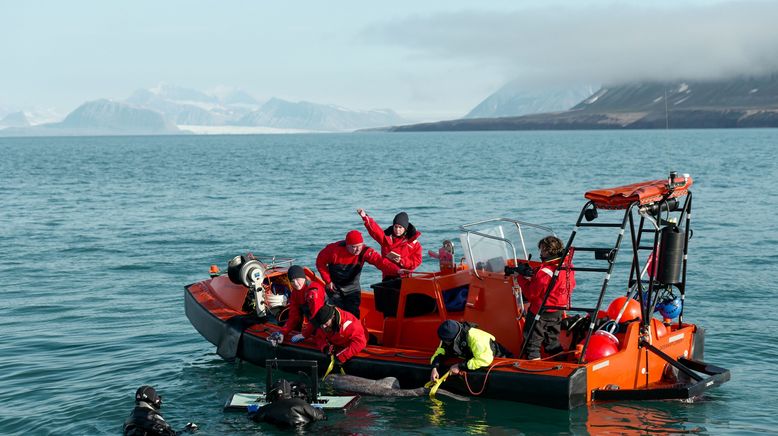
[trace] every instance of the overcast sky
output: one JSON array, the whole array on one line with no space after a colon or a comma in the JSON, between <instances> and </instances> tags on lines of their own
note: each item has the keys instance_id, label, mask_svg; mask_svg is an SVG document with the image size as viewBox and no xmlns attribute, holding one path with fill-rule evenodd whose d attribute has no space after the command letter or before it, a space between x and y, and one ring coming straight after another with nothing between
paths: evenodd
<instances>
[{"instance_id":1,"label":"overcast sky","mask_svg":"<svg viewBox=\"0 0 778 436\"><path fill-rule=\"evenodd\" d=\"M35 108L53 107L66 113L85 101L99 98L126 99L135 89L152 87L162 82L207 91L220 86L238 87L263 100L271 97L341 105L353 109L390 108L413 119L438 119L462 116L508 80L518 78L529 87L574 84L599 84L643 79L719 77L736 74L755 74L778 70L778 1L653 0L639 1L415 1L395 0L388 2L360 1L79 1L0 0L0 107Z\"/></svg>"}]
</instances>

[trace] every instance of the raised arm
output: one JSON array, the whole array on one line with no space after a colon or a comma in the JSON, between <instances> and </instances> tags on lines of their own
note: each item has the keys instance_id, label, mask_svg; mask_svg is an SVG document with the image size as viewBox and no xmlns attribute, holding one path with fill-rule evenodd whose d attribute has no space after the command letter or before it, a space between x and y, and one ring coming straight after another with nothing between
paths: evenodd
<instances>
[{"instance_id":1,"label":"raised arm","mask_svg":"<svg viewBox=\"0 0 778 436\"><path fill-rule=\"evenodd\" d=\"M387 237L384 232L374 219L367 215L362 209L358 209L359 214L362 218L366 229L371 237L382 246L385 245Z\"/></svg>"}]
</instances>

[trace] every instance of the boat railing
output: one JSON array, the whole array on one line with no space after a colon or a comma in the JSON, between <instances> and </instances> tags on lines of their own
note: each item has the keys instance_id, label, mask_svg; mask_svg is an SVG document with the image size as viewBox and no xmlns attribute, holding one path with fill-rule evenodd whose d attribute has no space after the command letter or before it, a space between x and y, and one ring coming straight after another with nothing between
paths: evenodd
<instances>
[{"instance_id":1,"label":"boat railing","mask_svg":"<svg viewBox=\"0 0 778 436\"><path fill-rule=\"evenodd\" d=\"M507 223L511 224L515 227L518 234L518 239L523 255L523 259L529 259L529 251L527 250L526 241L522 228L525 227L544 231L545 233L555 235L552 228L522 221L506 218L494 218L466 224L460 226L460 230L465 234L464 245L473 270L473 274L479 279L482 279L478 272L477 264L475 258L472 247L471 235L504 243L510 248L514 262L518 262L518 257L516 253L516 247L512 241L504 234L502 225L498 227L500 236L493 235L473 229L476 227L480 228L486 225L496 223Z\"/></svg>"},{"instance_id":2,"label":"boat railing","mask_svg":"<svg viewBox=\"0 0 778 436\"><path fill-rule=\"evenodd\" d=\"M278 257L274 256L270 257L262 257L256 256L255 258L266 266L267 269L272 269L276 268L289 267L295 262L296 258L282 257Z\"/></svg>"}]
</instances>

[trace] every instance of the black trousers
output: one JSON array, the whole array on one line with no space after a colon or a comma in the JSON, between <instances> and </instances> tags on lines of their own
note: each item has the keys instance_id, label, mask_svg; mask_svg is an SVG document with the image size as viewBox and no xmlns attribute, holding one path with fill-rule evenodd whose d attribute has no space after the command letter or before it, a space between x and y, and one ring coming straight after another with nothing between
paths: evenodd
<instances>
[{"instance_id":1,"label":"black trousers","mask_svg":"<svg viewBox=\"0 0 778 436\"><path fill-rule=\"evenodd\" d=\"M540 348L542 344L548 354L555 354L563 350L558 340L561 329L562 311L555 312L547 312L540 315L540 319L535 323L532 331L528 333L526 330L536 315L528 311L528 316L525 322L525 339L527 343L525 350L528 359L540 358Z\"/></svg>"},{"instance_id":2,"label":"black trousers","mask_svg":"<svg viewBox=\"0 0 778 436\"><path fill-rule=\"evenodd\" d=\"M336 291L328 296L328 302L335 306L351 313L358 319L360 314L361 295L360 291L348 293L344 294Z\"/></svg>"}]
</instances>

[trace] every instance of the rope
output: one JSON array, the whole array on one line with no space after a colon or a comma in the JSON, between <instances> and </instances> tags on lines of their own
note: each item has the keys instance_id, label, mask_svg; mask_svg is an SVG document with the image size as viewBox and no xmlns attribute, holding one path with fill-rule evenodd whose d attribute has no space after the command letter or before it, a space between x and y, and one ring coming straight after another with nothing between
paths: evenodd
<instances>
[{"instance_id":1,"label":"rope","mask_svg":"<svg viewBox=\"0 0 778 436\"><path fill-rule=\"evenodd\" d=\"M335 356L331 354L330 358L331 357L330 363L322 379L323 382L330 373L331 373L334 368L335 364ZM345 375L346 374L343 368L341 367L340 366L340 371L341 375Z\"/></svg>"},{"instance_id":2,"label":"rope","mask_svg":"<svg viewBox=\"0 0 778 436\"><path fill-rule=\"evenodd\" d=\"M424 387L430 389L429 395L431 399L435 400L435 395L438 389L443 382L447 379L450 374L450 369L443 376L438 378L438 380L434 381L427 382Z\"/></svg>"},{"instance_id":3,"label":"rope","mask_svg":"<svg viewBox=\"0 0 778 436\"><path fill-rule=\"evenodd\" d=\"M467 388L471 395L478 396L482 394L485 389L490 373L494 368L502 366L512 366L520 370L530 372L544 372L562 369L562 365L557 364L549 368L540 368L534 369L524 368L520 366L520 362L501 362L499 363L494 363L489 367L485 376L483 384L481 388L478 392L474 392L470 386L468 381L467 372L463 371L463 377ZM559 355L571 353L569 350L565 352L561 352L553 356L546 357L546 359L550 359L559 356Z\"/></svg>"},{"instance_id":4,"label":"rope","mask_svg":"<svg viewBox=\"0 0 778 436\"><path fill-rule=\"evenodd\" d=\"M513 363L507 362L503 362L499 363L495 363L491 365L488 369L486 374L484 378L484 382L481 388L478 392L474 392L471 388L469 384L467 376L467 372L462 371L465 384L470 394L474 396L478 396L482 394L485 389L490 373L495 367L511 365Z\"/></svg>"}]
</instances>

